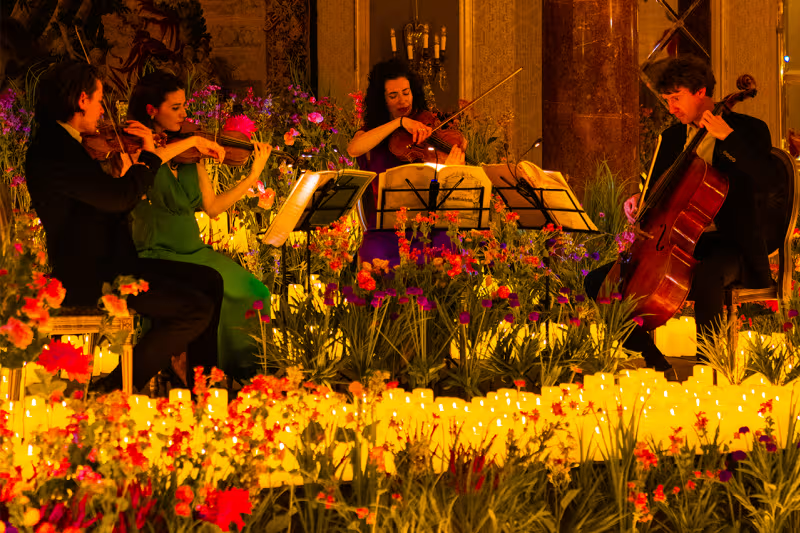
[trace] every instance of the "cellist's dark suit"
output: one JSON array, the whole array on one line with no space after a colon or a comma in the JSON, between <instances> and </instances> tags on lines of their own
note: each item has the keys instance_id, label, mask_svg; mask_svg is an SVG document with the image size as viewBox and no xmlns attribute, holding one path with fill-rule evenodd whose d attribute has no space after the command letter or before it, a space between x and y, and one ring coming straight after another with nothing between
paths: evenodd
<instances>
[{"instance_id":1,"label":"cellist's dark suit","mask_svg":"<svg viewBox=\"0 0 800 533\"><path fill-rule=\"evenodd\" d=\"M725 287L735 284L748 288L765 288L772 284L767 254L776 249L787 199L784 193L785 184L778 182L774 164L770 156L771 140L769 130L764 122L753 117L731 112L722 117L733 130L724 141L715 139L712 166L725 174L729 181L729 192L723 205L714 220L716 230L708 231L698 240L694 256L701 262L696 267L689 298L695 302L695 312L698 331L711 326L723 310ZM654 165L648 191L652 191L657 181L671 165L683 150L687 140L687 125L676 124L663 132L660 147ZM669 366L649 335L638 326L625 344L626 348L641 352L649 365L660 370ZM589 296L595 298L613 263L597 268L586 277L585 286Z\"/></svg>"}]
</instances>

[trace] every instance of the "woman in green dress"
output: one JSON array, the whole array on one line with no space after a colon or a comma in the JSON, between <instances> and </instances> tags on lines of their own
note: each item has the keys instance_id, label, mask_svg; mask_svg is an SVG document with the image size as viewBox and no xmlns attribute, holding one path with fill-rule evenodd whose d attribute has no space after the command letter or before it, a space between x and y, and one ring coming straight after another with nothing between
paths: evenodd
<instances>
[{"instance_id":1,"label":"woman in green dress","mask_svg":"<svg viewBox=\"0 0 800 533\"><path fill-rule=\"evenodd\" d=\"M203 164L173 164L171 160L188 149L197 148L201 153L222 161L225 153L224 148L209 140L194 136L167 145L156 150L163 161L147 199L143 199L133 211L133 235L140 257L165 259L200 264L214 268L223 276L224 292L218 333L219 367L234 377L243 378L252 376L257 368L256 349L245 327L245 313L258 301L263 302L265 313L269 312L270 293L267 287L240 265L203 242L194 212L202 209L211 219L223 213L255 186L271 152L271 146L256 142L250 174L229 190L216 195ZM178 78L168 73L157 71L143 77L133 90L129 103L128 118L144 122L157 133L179 130L187 115L185 92ZM183 369L173 368L180 377Z\"/></svg>"}]
</instances>

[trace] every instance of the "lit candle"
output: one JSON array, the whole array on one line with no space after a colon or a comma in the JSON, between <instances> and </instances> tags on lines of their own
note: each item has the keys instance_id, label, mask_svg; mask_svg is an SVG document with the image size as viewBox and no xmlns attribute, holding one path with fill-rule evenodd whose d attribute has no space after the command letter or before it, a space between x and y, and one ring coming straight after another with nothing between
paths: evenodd
<instances>
[{"instance_id":1,"label":"lit candle","mask_svg":"<svg viewBox=\"0 0 800 533\"><path fill-rule=\"evenodd\" d=\"M441 52L445 52L446 46L446 27L442 25L441 34Z\"/></svg>"},{"instance_id":2,"label":"lit candle","mask_svg":"<svg viewBox=\"0 0 800 533\"><path fill-rule=\"evenodd\" d=\"M390 31L391 47L393 53L396 53L397 49L396 44L396 37L395 30L393 27Z\"/></svg>"},{"instance_id":3,"label":"lit candle","mask_svg":"<svg viewBox=\"0 0 800 533\"><path fill-rule=\"evenodd\" d=\"M434 49L434 57L439 60L440 54L440 37L437 35L435 35L434 44L435 42Z\"/></svg>"},{"instance_id":4,"label":"lit candle","mask_svg":"<svg viewBox=\"0 0 800 533\"><path fill-rule=\"evenodd\" d=\"M207 409L210 415L215 418L224 419L227 413L228 397L228 393L226 389L213 388L208 390L209 394Z\"/></svg>"},{"instance_id":5,"label":"lit candle","mask_svg":"<svg viewBox=\"0 0 800 533\"><path fill-rule=\"evenodd\" d=\"M423 49L427 49L429 45L429 28L427 24L426 23L423 27Z\"/></svg>"},{"instance_id":6,"label":"lit candle","mask_svg":"<svg viewBox=\"0 0 800 533\"><path fill-rule=\"evenodd\" d=\"M407 56L409 61L413 60L413 48L411 44L407 44Z\"/></svg>"}]
</instances>

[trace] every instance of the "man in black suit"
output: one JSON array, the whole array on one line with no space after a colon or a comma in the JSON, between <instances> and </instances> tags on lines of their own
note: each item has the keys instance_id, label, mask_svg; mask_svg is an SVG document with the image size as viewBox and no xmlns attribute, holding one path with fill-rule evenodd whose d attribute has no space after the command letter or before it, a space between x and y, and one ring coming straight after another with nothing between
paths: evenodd
<instances>
[{"instance_id":1,"label":"man in black suit","mask_svg":"<svg viewBox=\"0 0 800 533\"><path fill-rule=\"evenodd\" d=\"M134 349L133 386L141 390L155 374L169 364L170 358L186 351L189 365L210 368L217 363L217 332L222 293L222 279L215 270L203 266L162 260L138 258L128 225L128 214L152 185L161 161L155 152L152 132L139 122L130 122L124 131L142 140L142 151L125 165L122 177L116 179L104 172L82 146L82 135L94 132L103 113L102 101L103 87L96 70L86 63L63 62L52 67L39 80L35 112L38 128L29 146L26 159L26 177L33 205L44 227L52 273L67 289L65 304L75 306L96 306L104 282L113 282L118 275L130 274L149 282L149 291L128 298L129 307L151 319L152 327L139 340ZM95 388L102 392L121 388L123 375L119 366ZM192 386L192 373L188 372L188 386Z\"/></svg>"},{"instance_id":2,"label":"man in black suit","mask_svg":"<svg viewBox=\"0 0 800 533\"><path fill-rule=\"evenodd\" d=\"M736 282L747 288L767 288L773 283L770 273L768 254L775 246L772 237L778 234L774 227L784 212L767 213L767 205L781 187L770 155L771 141L769 130L763 121L746 115L730 112L723 116L713 115L715 78L709 66L697 57L668 58L661 64L655 86L667 103L671 114L681 122L663 131L651 174L651 181L645 194L653 190L657 182L700 129L705 128L709 132L697 148L697 155L729 178L729 191L724 203L711 225L698 240L694 255L700 262L695 269L689 299L695 301L695 314L698 334L709 331L723 313L725 288ZM648 366L661 370L672 368L646 331L637 326L625 344L626 348L642 353ZM585 280L587 293L595 298L611 266L605 265L590 273ZM625 202L625 212L630 222L634 222L639 199L638 193ZM770 215L778 215L774 221Z\"/></svg>"}]
</instances>

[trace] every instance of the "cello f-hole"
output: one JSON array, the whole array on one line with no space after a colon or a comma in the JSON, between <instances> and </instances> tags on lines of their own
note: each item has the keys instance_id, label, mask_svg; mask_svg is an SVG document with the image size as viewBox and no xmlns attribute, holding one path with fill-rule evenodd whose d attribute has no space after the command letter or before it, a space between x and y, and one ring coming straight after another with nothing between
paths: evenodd
<instances>
[{"instance_id":1,"label":"cello f-hole","mask_svg":"<svg viewBox=\"0 0 800 533\"><path fill-rule=\"evenodd\" d=\"M657 251L660 251L664 249L664 245L662 243L663 240L666 232L666 225L662 224L661 226L660 224L660 230L661 229L659 237L655 247Z\"/></svg>"}]
</instances>

